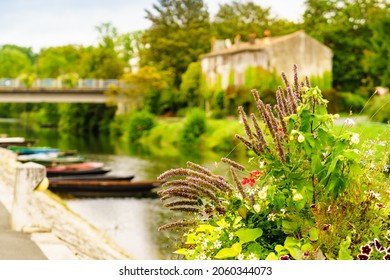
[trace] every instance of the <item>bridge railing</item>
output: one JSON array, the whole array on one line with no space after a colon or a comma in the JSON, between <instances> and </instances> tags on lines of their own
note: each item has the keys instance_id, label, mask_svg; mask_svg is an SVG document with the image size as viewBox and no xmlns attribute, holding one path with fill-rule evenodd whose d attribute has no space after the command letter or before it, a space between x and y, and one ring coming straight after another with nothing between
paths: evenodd
<instances>
[{"instance_id":1,"label":"bridge railing","mask_svg":"<svg viewBox=\"0 0 390 280\"><path fill-rule=\"evenodd\" d=\"M86 89L84 88L93 89L107 89L111 86L123 87L124 85L122 81L115 79L110 79L106 80L102 79L78 79L74 86L70 86L66 81L60 78L44 78L40 79L35 79L32 84L30 88L65 88ZM0 78L0 88L27 88L25 84L21 80L17 79L5 78Z\"/></svg>"}]
</instances>

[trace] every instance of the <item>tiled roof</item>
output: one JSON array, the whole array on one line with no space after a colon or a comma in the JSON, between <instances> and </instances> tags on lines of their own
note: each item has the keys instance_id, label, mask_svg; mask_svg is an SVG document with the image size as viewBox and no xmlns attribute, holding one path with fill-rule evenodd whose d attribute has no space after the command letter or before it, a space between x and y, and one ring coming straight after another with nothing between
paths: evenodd
<instances>
[{"instance_id":1,"label":"tiled roof","mask_svg":"<svg viewBox=\"0 0 390 280\"><path fill-rule=\"evenodd\" d=\"M303 33L304 34L306 33L302 30L300 30L293 33L287 35L271 37L266 37L259 40L255 40L255 43L251 44L248 42L241 42L240 41L238 45L234 44L230 48L226 48L211 52L200 56L201 58L214 56L226 54L231 54L246 51L252 51L261 50L265 48L267 46L275 44L289 39L293 37L298 36Z\"/></svg>"}]
</instances>

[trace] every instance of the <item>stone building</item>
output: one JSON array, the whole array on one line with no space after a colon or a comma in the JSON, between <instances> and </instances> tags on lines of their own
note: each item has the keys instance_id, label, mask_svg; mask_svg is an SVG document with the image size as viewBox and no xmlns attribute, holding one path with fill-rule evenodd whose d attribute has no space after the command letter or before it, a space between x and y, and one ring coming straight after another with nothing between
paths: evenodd
<instances>
[{"instance_id":1,"label":"stone building","mask_svg":"<svg viewBox=\"0 0 390 280\"><path fill-rule=\"evenodd\" d=\"M239 36L237 36L233 45L229 40L214 40L212 43L212 52L200 56L202 70L206 83L209 88L218 88L225 89L230 85L239 86L243 85L252 86L249 82L247 72L248 68L255 69L261 69L270 73L275 73L279 76L282 71L289 75L292 71L293 64L297 64L301 76L305 75L318 80L325 79L327 84L331 85L332 59L333 54L331 49L308 35L303 31L298 31L287 35L271 37L268 32L263 39L256 39L254 35L250 35L250 42L241 42ZM256 79L261 79L261 75L257 75Z\"/></svg>"}]
</instances>

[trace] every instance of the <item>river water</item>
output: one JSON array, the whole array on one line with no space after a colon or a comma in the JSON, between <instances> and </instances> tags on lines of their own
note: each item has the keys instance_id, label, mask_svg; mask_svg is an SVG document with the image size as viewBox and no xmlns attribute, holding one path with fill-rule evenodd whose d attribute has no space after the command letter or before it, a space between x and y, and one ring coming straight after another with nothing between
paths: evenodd
<instances>
[{"instance_id":1,"label":"river water","mask_svg":"<svg viewBox=\"0 0 390 280\"><path fill-rule=\"evenodd\" d=\"M75 198L63 197L64 202L74 211L79 214L104 232L125 250L136 258L145 260L154 259L175 259L173 252L176 240L175 236L168 232L159 232L157 228L172 219L175 214L163 208L159 199L147 197L143 198L128 197L102 198ZM171 168L184 167L188 157L170 158L155 158L151 155L146 154L138 147L131 147L117 139L111 139L105 136L97 137L73 137L69 135L63 135L54 129L43 129L35 130L21 125L19 122L0 121L0 134L6 134L10 137L24 137L31 140L37 140L35 146L48 146L58 148L63 151L76 150L89 160L103 162L112 169L114 173L135 175L135 180L155 180L159 174ZM212 168L214 164L214 159L195 158L196 162Z\"/></svg>"}]
</instances>

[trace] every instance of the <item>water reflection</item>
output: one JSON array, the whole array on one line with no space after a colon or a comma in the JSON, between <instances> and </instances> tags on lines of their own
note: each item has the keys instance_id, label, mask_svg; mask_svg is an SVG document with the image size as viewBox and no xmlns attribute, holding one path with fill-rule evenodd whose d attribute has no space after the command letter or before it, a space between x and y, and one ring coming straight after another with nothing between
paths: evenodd
<instances>
[{"instance_id":1,"label":"water reflection","mask_svg":"<svg viewBox=\"0 0 390 280\"><path fill-rule=\"evenodd\" d=\"M139 259L172 259L178 257L172 253L174 249L174 244L178 242L174 234L167 232L158 232L158 227L172 220L180 220L179 213L173 213L162 206L160 199L142 198L128 198L104 198L64 199L68 206L103 231L133 256ZM206 157L198 153L186 153L179 157L169 156L156 156L139 146L131 146L116 139L110 139L108 135L97 138L92 136L77 137L64 134L52 129L46 129L34 130L16 123L0 123L0 133L4 133L11 137L18 136L38 140L37 145L55 147L64 151L69 150L76 150L90 160L103 162L117 174L131 174L135 176L135 180L156 180L157 176L170 168L185 167L187 159L200 164L221 175L225 175L227 171L226 166L214 164L221 158L215 155Z\"/></svg>"}]
</instances>

